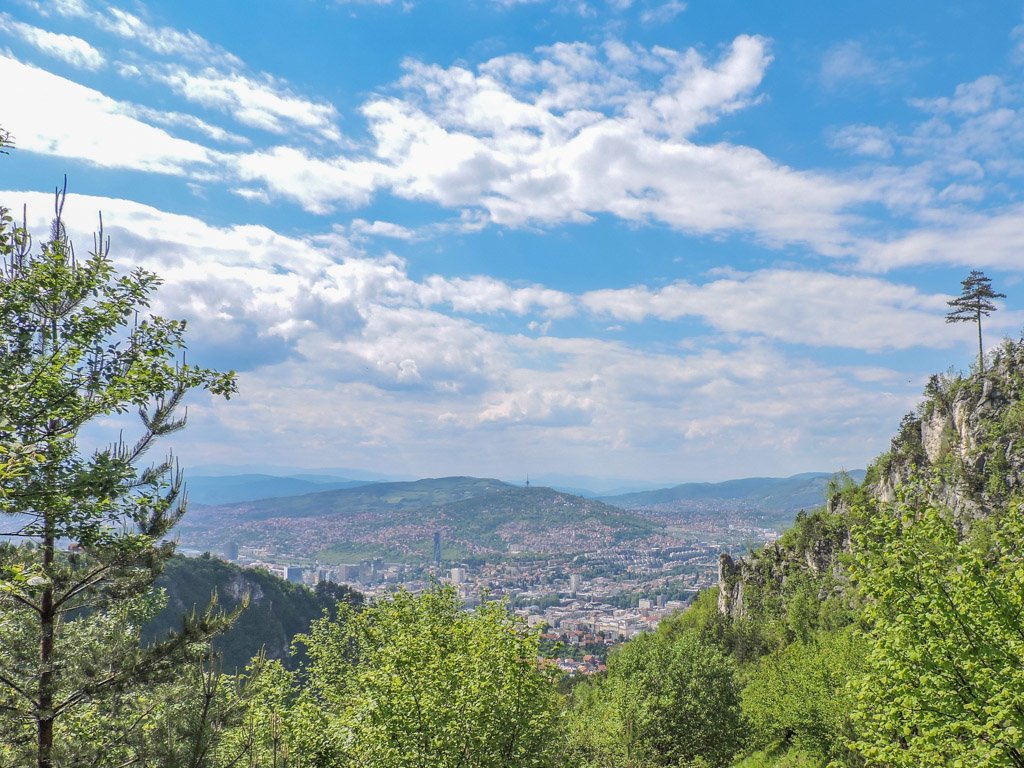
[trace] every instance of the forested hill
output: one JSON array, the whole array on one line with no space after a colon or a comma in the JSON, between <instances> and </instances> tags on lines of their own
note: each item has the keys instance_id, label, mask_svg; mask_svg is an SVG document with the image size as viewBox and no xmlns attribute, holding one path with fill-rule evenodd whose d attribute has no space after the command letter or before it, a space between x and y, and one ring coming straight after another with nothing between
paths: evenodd
<instances>
[{"instance_id":1,"label":"forested hill","mask_svg":"<svg viewBox=\"0 0 1024 768\"><path fill-rule=\"evenodd\" d=\"M636 514L594 500L545 488L522 488L491 479L452 477L395 483L379 483L314 494L192 510L179 527L183 543L201 548L220 548L229 538L239 543L271 543L295 552L341 561L377 556L395 560L421 560L431 557L434 530L441 531L444 559L502 556L511 552L553 553L592 550L627 541L637 541L661 531L663 527Z\"/></svg>"},{"instance_id":2,"label":"forested hill","mask_svg":"<svg viewBox=\"0 0 1024 768\"><path fill-rule=\"evenodd\" d=\"M262 649L269 658L290 662L289 651L292 639L296 634L306 632L311 621L334 611L338 600L358 604L362 602L362 595L344 586L326 583L315 591L301 585L290 583L262 570L242 568L210 557L190 558L175 556L170 561L155 585L167 591L167 603L161 612L144 626L141 638L145 644L159 639L172 630L180 630L183 616L195 610L201 613L209 605L212 594L216 594L220 610L232 611L240 605L245 595L249 596L249 605L229 631L214 641L214 648L221 654L225 671L241 670Z\"/></svg>"}]
</instances>

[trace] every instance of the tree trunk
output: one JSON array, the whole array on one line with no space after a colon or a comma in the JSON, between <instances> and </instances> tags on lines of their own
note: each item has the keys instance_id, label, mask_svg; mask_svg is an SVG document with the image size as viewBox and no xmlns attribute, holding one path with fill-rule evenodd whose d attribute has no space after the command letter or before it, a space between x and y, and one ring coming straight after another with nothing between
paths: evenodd
<instances>
[{"instance_id":1,"label":"tree trunk","mask_svg":"<svg viewBox=\"0 0 1024 768\"><path fill-rule=\"evenodd\" d=\"M979 348L979 370L983 375L984 371L984 360L982 338L982 327L981 312L979 311L977 315L978 338Z\"/></svg>"},{"instance_id":2,"label":"tree trunk","mask_svg":"<svg viewBox=\"0 0 1024 768\"><path fill-rule=\"evenodd\" d=\"M52 768L52 754L54 739L54 720L53 659L55 618L53 581L45 587L40 606L40 671L38 691L37 724L37 768ZM55 552L55 539L50 522L47 519L43 545L43 558L44 572L49 579L52 572Z\"/></svg>"}]
</instances>

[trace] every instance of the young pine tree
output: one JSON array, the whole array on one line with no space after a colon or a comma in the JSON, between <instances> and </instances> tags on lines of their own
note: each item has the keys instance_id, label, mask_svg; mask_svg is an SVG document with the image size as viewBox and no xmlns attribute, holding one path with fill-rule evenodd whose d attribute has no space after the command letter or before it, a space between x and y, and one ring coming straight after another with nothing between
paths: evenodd
<instances>
[{"instance_id":1,"label":"young pine tree","mask_svg":"<svg viewBox=\"0 0 1024 768\"><path fill-rule=\"evenodd\" d=\"M87 751L100 766L117 753L139 712L117 713L114 705L145 684L174 676L185 658L229 620L211 613L186 619L181 631L145 648L138 641L138 624L155 609L151 585L174 548L165 538L185 511L180 475L170 460L142 467L141 460L157 439L185 426L174 412L189 389L201 388L226 397L235 391L234 376L183 363L185 324L146 313L159 278L141 269L122 275L115 273L101 226L93 251L84 259L77 259L60 218L65 194L59 192L49 239L35 252L25 227L16 227L7 211L0 211L0 461L11 456L0 476L0 521L17 543L0 549L0 763L44 767L81 765ZM82 429L100 419L124 414L136 409L142 422L137 441L126 443L120 437L107 447L90 453L79 444Z\"/></svg>"}]
</instances>

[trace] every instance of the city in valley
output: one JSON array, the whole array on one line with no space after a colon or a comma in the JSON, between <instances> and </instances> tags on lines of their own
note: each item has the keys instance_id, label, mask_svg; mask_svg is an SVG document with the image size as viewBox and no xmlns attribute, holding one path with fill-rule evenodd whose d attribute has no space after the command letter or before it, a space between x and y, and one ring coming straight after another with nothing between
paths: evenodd
<instances>
[{"instance_id":1,"label":"city in valley","mask_svg":"<svg viewBox=\"0 0 1024 768\"><path fill-rule=\"evenodd\" d=\"M227 541L219 548L222 558L245 568L261 568L289 581L313 587L322 581L351 585L372 600L399 589L417 593L439 583L453 585L468 610L484 601L501 601L530 625L543 627L545 646L556 654L558 664L569 674L589 674L603 669L607 648L654 628L665 617L687 606L699 591L716 584L719 554L724 551L739 552L777 538L776 529L734 522L735 515L709 512L692 517L688 526L667 527L638 539L616 544L606 536L606 546L584 551L530 553L517 535L504 554L476 555L459 561L441 557L452 547L445 537L452 529L430 530L426 525L415 526L425 556L394 561L381 557L351 558L351 562L338 562L337 551L318 557L272 543ZM590 543L592 536L569 534L569 538ZM200 554L200 549L183 547L185 554ZM270 527L279 532L282 520ZM573 542L562 541L563 549Z\"/></svg>"},{"instance_id":2,"label":"city in valley","mask_svg":"<svg viewBox=\"0 0 1024 768\"><path fill-rule=\"evenodd\" d=\"M693 483L608 496L462 476L403 481L354 483L323 489L328 480L318 475L312 489L287 479L260 476L206 477L196 481L196 501L178 528L182 553L212 553L243 568L259 568L311 588L323 582L352 586L371 601L401 589L417 594L439 583L454 586L467 610L486 601L500 601L531 626L543 628L545 647L569 673L599 671L609 647L655 628L663 618L687 606L700 591L717 583L720 553L740 554L774 540L802 509L815 508L848 477L806 472L789 478L751 478L720 483ZM294 494L265 497L269 493Z\"/></svg>"}]
</instances>

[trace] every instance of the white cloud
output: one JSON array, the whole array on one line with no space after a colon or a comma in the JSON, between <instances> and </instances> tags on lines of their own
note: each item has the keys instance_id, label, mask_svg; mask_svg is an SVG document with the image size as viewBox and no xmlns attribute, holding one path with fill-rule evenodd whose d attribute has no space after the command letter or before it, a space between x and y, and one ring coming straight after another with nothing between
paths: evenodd
<instances>
[{"instance_id":1,"label":"white cloud","mask_svg":"<svg viewBox=\"0 0 1024 768\"><path fill-rule=\"evenodd\" d=\"M176 138L164 131L129 116L134 107L116 101L94 90L0 54L0 81L5 82L5 126L15 137L21 150L76 159L100 167L127 168L167 174L183 174L187 169L199 167L209 168L217 162L217 155L202 145Z\"/></svg>"},{"instance_id":2,"label":"white cloud","mask_svg":"<svg viewBox=\"0 0 1024 768\"><path fill-rule=\"evenodd\" d=\"M544 389L530 384L517 391L502 393L484 406L477 416L480 423L502 422L510 424L527 424L550 427L554 426L561 427L590 425L596 401L587 395L585 386L582 393L573 392L562 389Z\"/></svg>"},{"instance_id":3,"label":"white cloud","mask_svg":"<svg viewBox=\"0 0 1024 768\"><path fill-rule=\"evenodd\" d=\"M296 130L308 130L323 139L335 142L341 138L335 123L338 113L330 103L313 101L296 95L284 84L268 75L256 79L237 72L226 72L208 67L198 72L189 71L183 67L174 66L161 69L151 67L150 75L190 101L229 114L241 123L280 135Z\"/></svg>"},{"instance_id":4,"label":"white cloud","mask_svg":"<svg viewBox=\"0 0 1024 768\"><path fill-rule=\"evenodd\" d=\"M504 337L438 321L423 329L436 316L412 314L372 329L374 338L387 331L386 343L372 343L369 326L358 379L340 371L312 371L307 364L290 360L243 376L241 398L193 413L193 462L225 455L225 445L273 445L297 462L328 454L335 463L375 466L423 477L461 472L491 476L518 476L538 465L591 474L607 470L612 456L616 471L627 475L722 478L734 475L736 465L771 475L834 462L829 468L862 466L866 458L884 447L875 436L889 431L914 401L911 395L888 385L865 384L850 372L834 372L760 344L746 344L728 353L712 349L686 355L661 355L588 339ZM332 362L351 348L322 347L315 354ZM236 462L248 460L236 447L228 456Z\"/></svg>"},{"instance_id":5,"label":"white cloud","mask_svg":"<svg viewBox=\"0 0 1024 768\"><path fill-rule=\"evenodd\" d=\"M560 13L573 13L583 17L593 17L598 13L595 8L583 0L491 0L495 5L507 9L527 5L536 5L544 3L548 3L553 6L554 11ZM620 10L622 6L628 7L629 0L608 0L607 4L614 10Z\"/></svg>"},{"instance_id":6,"label":"white cloud","mask_svg":"<svg viewBox=\"0 0 1024 768\"><path fill-rule=\"evenodd\" d=\"M712 64L694 51L648 50L611 43L600 49L585 44L560 44L539 50L536 57L504 56L483 63L476 72L460 67L445 68L409 62L397 96L371 99L363 108L376 143L373 151L379 167L365 166L364 171L397 195L434 201L446 206L481 206L492 222L510 226L588 221L594 214L609 213L631 221L658 220L685 231L700 233L748 232L770 243L807 242L828 253L842 251L845 238L842 208L869 196L868 190L776 164L753 148L723 143L703 145L689 139L696 130L758 100L755 91L770 60L765 39L741 36Z\"/></svg>"},{"instance_id":7,"label":"white cloud","mask_svg":"<svg viewBox=\"0 0 1024 768\"><path fill-rule=\"evenodd\" d=\"M125 39L136 41L158 55L180 57L210 65L215 63L224 66L241 66L242 62L236 57L197 34L189 30L183 32L167 26L157 27L150 24L140 17L136 15L113 6L106 6L103 11L87 10L87 17L101 28Z\"/></svg>"},{"instance_id":8,"label":"white cloud","mask_svg":"<svg viewBox=\"0 0 1024 768\"><path fill-rule=\"evenodd\" d=\"M104 56L95 48L86 41L76 36L54 33L31 25L16 21L7 14L0 12L0 29L18 37L25 42L46 54L58 58L75 67L90 70L97 70L104 66L105 62Z\"/></svg>"},{"instance_id":9,"label":"white cloud","mask_svg":"<svg viewBox=\"0 0 1024 768\"><path fill-rule=\"evenodd\" d=\"M338 142L340 134L335 124L337 113L331 104L302 97L293 92L286 83L269 75L245 74L245 66L241 59L190 30L181 31L168 26L155 26L138 15L113 6L96 9L83 2L66 2L46 11L67 17L86 19L101 30L138 44L159 56L203 65L198 72L181 64L151 64L141 67L131 62L117 62L118 73L125 77L147 76L166 85L189 101L227 113L243 124L281 135L297 130L308 131L326 141Z\"/></svg>"},{"instance_id":10,"label":"white cloud","mask_svg":"<svg viewBox=\"0 0 1024 768\"><path fill-rule=\"evenodd\" d=\"M421 300L425 305L450 304L453 310L460 313L483 313L488 314L507 311L517 315L524 315L538 310L548 317L561 318L575 313L573 298L568 294L538 285L515 288L506 283L487 276L477 276L470 278L446 278L434 275L425 279L420 292Z\"/></svg>"},{"instance_id":11,"label":"white cloud","mask_svg":"<svg viewBox=\"0 0 1024 768\"><path fill-rule=\"evenodd\" d=\"M220 126L213 125L193 115L179 112L170 112L150 108L137 104L121 106L124 112L141 119L150 122L173 127L182 127L204 135L209 138L216 141L247 145L251 143L248 138L228 131Z\"/></svg>"},{"instance_id":12,"label":"white cloud","mask_svg":"<svg viewBox=\"0 0 1024 768\"><path fill-rule=\"evenodd\" d=\"M147 123L158 123L199 133L221 143L241 138L196 116L116 102L96 92L53 78L45 84L57 104L67 92L66 113L82 113L81 123L102 128L76 140L42 121L16 133L25 149L78 157L98 165L182 173L184 168L202 164L249 199L288 199L317 214L369 203L379 191L459 209L463 227L478 228L489 223L515 227L584 222L606 213L637 224L656 221L693 234L746 234L771 245L802 243L832 255L849 249L847 209L877 194L876 189L782 166L755 149L738 144L697 142L697 131L759 101L757 89L771 58L765 38L740 35L713 60L693 50L648 49L610 41L599 47L578 43L560 43L537 50L533 56L511 55L490 59L474 70L410 62L390 96L373 96L363 107L373 141L361 151L340 145L334 106L297 95L284 83L269 76L251 76L233 68L242 64L191 33L170 34L114 7L103 12L84 9L94 22L169 55L188 58L211 57L216 63L197 72L179 64L148 64L127 75L154 78L196 104L226 112L241 123L291 138L298 131L335 147L316 152L291 143L244 153L223 153L170 135ZM166 41L160 49L153 36Z\"/></svg>"},{"instance_id":13,"label":"white cloud","mask_svg":"<svg viewBox=\"0 0 1024 768\"><path fill-rule=\"evenodd\" d=\"M699 286L682 281L654 291L644 286L596 291L584 295L580 301L593 312L636 323L650 317L667 320L696 315L717 331L744 335L755 334L786 342L817 346L833 346L874 352L917 347L950 346L954 340L942 331L947 296L923 294L912 286L895 284L881 279L792 270L765 270L712 281Z\"/></svg>"},{"instance_id":14,"label":"white cloud","mask_svg":"<svg viewBox=\"0 0 1024 768\"><path fill-rule=\"evenodd\" d=\"M830 89L835 89L848 84L863 84L882 85L887 84L901 77L909 67L908 63L894 57L880 58L869 52L860 41L848 40L834 45L827 50L822 59L819 76L824 86Z\"/></svg>"},{"instance_id":15,"label":"white cloud","mask_svg":"<svg viewBox=\"0 0 1024 768\"><path fill-rule=\"evenodd\" d=\"M894 212L909 217L912 226L922 226L931 231L936 221L946 220L944 227L964 220L965 204L987 203L991 210L1016 204L1016 183L1024 174L1024 109L1019 91L999 77L988 75L958 85L950 96L910 99L910 104L925 113L921 122L901 129L855 124L832 131L831 146L859 155L892 161L892 165L875 165L863 183ZM873 260L880 251L876 243L867 247ZM966 226L973 229L977 223L968 217Z\"/></svg>"},{"instance_id":16,"label":"white cloud","mask_svg":"<svg viewBox=\"0 0 1024 768\"><path fill-rule=\"evenodd\" d=\"M834 372L753 338L687 352L651 351L597 339L534 337L488 329L477 317L450 316L447 311L485 316L497 312L548 318L571 310L572 298L540 286L512 287L486 276L467 279L439 276L413 281L400 258L370 258L352 251L338 238L289 238L260 226L217 227L128 201L70 195L65 210L69 231L81 241L102 208L118 266L153 268L166 279L154 310L190 320L193 359L242 369L241 396L227 404L200 401L191 407L188 459L247 461L252 447L270 445L304 463L329 454L336 463L374 464L421 475L463 471L487 475L508 471L508 457L524 455L577 472L606 466L611 451L622 473L673 475L685 464L690 475L720 476L739 461L756 472L781 473L819 465L823 454L852 467L881 447L873 443L912 401L911 393L892 389L904 379L873 367ZM44 194L0 192L4 204L29 203L30 227L43 229L51 200ZM759 286L723 287L707 301L753 300ZM834 312L834 305L800 294L822 313ZM768 301L760 316L769 317L779 306ZM873 414L848 423L851 413Z\"/></svg>"},{"instance_id":17,"label":"white cloud","mask_svg":"<svg viewBox=\"0 0 1024 768\"><path fill-rule=\"evenodd\" d=\"M352 220L349 228L353 239L362 240L374 237L383 237L408 241L419 239L419 234L414 230L395 223L376 220L372 222L363 219L357 218Z\"/></svg>"},{"instance_id":18,"label":"white cloud","mask_svg":"<svg viewBox=\"0 0 1024 768\"><path fill-rule=\"evenodd\" d=\"M1014 48L1012 52L1012 57L1016 64L1024 63L1024 23L1013 28L1011 32L1011 39L1014 44Z\"/></svg>"},{"instance_id":19,"label":"white cloud","mask_svg":"<svg viewBox=\"0 0 1024 768\"><path fill-rule=\"evenodd\" d=\"M232 193L244 199L266 204L270 202L269 196L264 189L257 189L242 187L231 189Z\"/></svg>"},{"instance_id":20,"label":"white cloud","mask_svg":"<svg viewBox=\"0 0 1024 768\"><path fill-rule=\"evenodd\" d=\"M338 202L353 205L365 204L370 200L374 191L382 182L388 170L374 162L354 160L341 156L330 159L311 157L302 150L285 146L279 146L272 149L253 152L231 158L235 173L244 181L264 183L271 194L293 200L309 211L316 213L327 213L333 210Z\"/></svg>"},{"instance_id":21,"label":"white cloud","mask_svg":"<svg viewBox=\"0 0 1024 768\"><path fill-rule=\"evenodd\" d=\"M45 18L54 15L66 18L87 20L95 26L124 39L135 41L149 50L162 56L176 56L210 65L216 63L220 65L238 66L242 63L239 59L190 30L183 32L170 27L153 26L140 16L112 5L102 4L100 11L86 0L47 0L43 3L36 0L22 0Z\"/></svg>"},{"instance_id":22,"label":"white cloud","mask_svg":"<svg viewBox=\"0 0 1024 768\"><path fill-rule=\"evenodd\" d=\"M669 2L660 3L643 11L640 16L641 21L646 24L666 24L670 22L677 16L685 11L687 7L686 3L679 0L669 0Z\"/></svg>"},{"instance_id":23,"label":"white cloud","mask_svg":"<svg viewBox=\"0 0 1024 768\"><path fill-rule=\"evenodd\" d=\"M1019 157L1024 145L1024 115L1019 96L1013 93L1000 78L987 76L972 82L958 85L952 97L914 100L914 104L933 115L901 140L906 152L922 159L944 173L962 176L965 172L970 175L1017 176L1024 172L1024 166Z\"/></svg>"},{"instance_id":24,"label":"white cloud","mask_svg":"<svg viewBox=\"0 0 1024 768\"><path fill-rule=\"evenodd\" d=\"M755 90L770 59L764 39L740 36L714 65L693 51L649 50L610 43L600 49L581 44L560 44L540 50L537 57L507 56L485 62L477 72L409 63L396 97L374 97L363 107L375 142L370 152L317 156L297 147L283 146L220 159L240 181L265 185L270 196L291 199L314 213L329 213L338 205L365 205L378 190L458 208L475 229L488 222L512 226L589 220L594 214L609 213L631 221L659 220L684 231L703 233L744 231L770 243L807 242L826 252L842 252L846 238L843 208L869 196L867 189L780 166L752 148L722 143L703 146L687 138L696 130L757 100ZM324 138L336 137L333 107L289 95L275 82L210 72L197 76L179 67L159 75L182 94L202 104L233 110L237 118L278 132L297 124Z\"/></svg>"},{"instance_id":25,"label":"white cloud","mask_svg":"<svg viewBox=\"0 0 1024 768\"><path fill-rule=\"evenodd\" d=\"M937 113L951 113L961 116L974 115L991 110L997 103L1005 100L1008 96L1008 90L1001 78L993 75L985 75L971 82L957 85L953 96L928 99L915 99L911 101L913 105L925 110Z\"/></svg>"},{"instance_id":26,"label":"white cloud","mask_svg":"<svg viewBox=\"0 0 1024 768\"><path fill-rule=\"evenodd\" d=\"M46 17L55 15L67 18L81 18L87 16L89 12L84 0L46 0L46 2L41 2L37 0L24 0L26 5L30 6L40 14Z\"/></svg>"},{"instance_id":27,"label":"white cloud","mask_svg":"<svg viewBox=\"0 0 1024 768\"><path fill-rule=\"evenodd\" d=\"M892 132L875 126L857 124L843 127L833 134L830 142L833 147L846 150L858 155L886 159L892 157L894 153Z\"/></svg>"},{"instance_id":28,"label":"white cloud","mask_svg":"<svg viewBox=\"0 0 1024 768\"><path fill-rule=\"evenodd\" d=\"M1024 227L1020 226L1024 218L1024 204L1017 203L991 212L944 211L938 220L884 242L865 242L861 248L860 265L866 269L884 271L904 267L931 264L955 265L973 268L1000 268L1018 272L1024 269Z\"/></svg>"}]
</instances>

